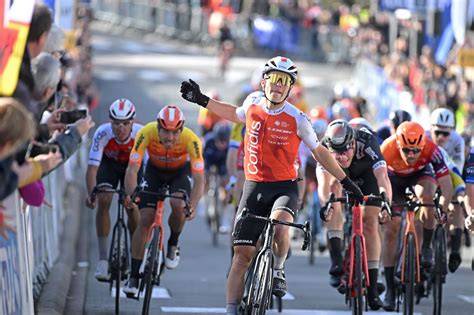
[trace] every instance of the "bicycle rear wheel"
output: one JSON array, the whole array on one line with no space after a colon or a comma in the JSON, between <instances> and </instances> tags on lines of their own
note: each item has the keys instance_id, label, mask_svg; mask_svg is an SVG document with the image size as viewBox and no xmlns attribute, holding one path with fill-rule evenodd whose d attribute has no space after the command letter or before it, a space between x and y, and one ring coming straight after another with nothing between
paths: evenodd
<instances>
[{"instance_id":1,"label":"bicycle rear wheel","mask_svg":"<svg viewBox=\"0 0 474 315\"><path fill-rule=\"evenodd\" d=\"M354 239L354 264L352 288L350 288L351 300L352 315L359 315L363 314L363 284L362 247L362 241L360 236L356 235Z\"/></svg>"},{"instance_id":2,"label":"bicycle rear wheel","mask_svg":"<svg viewBox=\"0 0 474 315\"><path fill-rule=\"evenodd\" d=\"M446 260L446 244L445 231L443 227L439 225L435 230L434 247L434 257L435 261L431 276L433 284L433 297L434 301L433 308L433 315L438 315L442 314L442 293L443 285L445 281L445 276L447 271Z\"/></svg>"},{"instance_id":3,"label":"bicycle rear wheel","mask_svg":"<svg viewBox=\"0 0 474 315\"><path fill-rule=\"evenodd\" d=\"M156 263L159 243L161 236L161 231L159 227L155 226L153 230L153 235L152 240L149 245L149 248L147 252L146 263L143 280L145 283L145 293L142 312L142 315L148 315L151 301L151 295L153 290L154 278L157 273Z\"/></svg>"},{"instance_id":4,"label":"bicycle rear wheel","mask_svg":"<svg viewBox=\"0 0 474 315\"><path fill-rule=\"evenodd\" d=\"M249 293L247 306L250 314L255 315L264 315L269 305L272 292L272 276L273 257L271 251L267 250L257 258L255 265L254 276L253 276Z\"/></svg>"},{"instance_id":5,"label":"bicycle rear wheel","mask_svg":"<svg viewBox=\"0 0 474 315\"><path fill-rule=\"evenodd\" d=\"M416 279L416 252L414 235L410 233L407 237L406 250L404 262L404 266L403 301L403 315L413 314L414 308L414 302Z\"/></svg>"}]
</instances>

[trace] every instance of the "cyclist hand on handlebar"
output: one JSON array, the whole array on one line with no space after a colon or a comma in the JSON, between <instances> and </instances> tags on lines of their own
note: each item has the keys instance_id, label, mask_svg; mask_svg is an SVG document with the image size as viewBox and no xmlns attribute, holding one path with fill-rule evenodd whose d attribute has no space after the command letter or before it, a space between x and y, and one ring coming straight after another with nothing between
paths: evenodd
<instances>
[{"instance_id":1,"label":"cyclist hand on handlebar","mask_svg":"<svg viewBox=\"0 0 474 315\"><path fill-rule=\"evenodd\" d=\"M186 217L186 220L189 221L193 220L196 214L194 207L190 206L184 208L185 213Z\"/></svg>"},{"instance_id":2,"label":"cyclist hand on handlebar","mask_svg":"<svg viewBox=\"0 0 474 315\"><path fill-rule=\"evenodd\" d=\"M321 220L323 220L325 222L329 222L331 219L333 211L333 208L327 209L327 205L321 207L319 213Z\"/></svg>"},{"instance_id":3,"label":"cyclist hand on handlebar","mask_svg":"<svg viewBox=\"0 0 474 315\"><path fill-rule=\"evenodd\" d=\"M137 203L140 201L136 200L139 198L137 197L133 199L136 199L132 201L131 197L127 195L126 197L125 195L123 206L128 210L132 210L137 211L139 210L138 205Z\"/></svg>"}]
</instances>

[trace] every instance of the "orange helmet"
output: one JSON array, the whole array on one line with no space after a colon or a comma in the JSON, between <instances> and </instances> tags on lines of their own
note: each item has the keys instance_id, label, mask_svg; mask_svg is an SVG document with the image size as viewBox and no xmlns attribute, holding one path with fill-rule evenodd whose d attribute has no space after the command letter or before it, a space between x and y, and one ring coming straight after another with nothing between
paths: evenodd
<instances>
[{"instance_id":1,"label":"orange helmet","mask_svg":"<svg viewBox=\"0 0 474 315\"><path fill-rule=\"evenodd\" d=\"M396 131L396 137L398 144L400 148L417 148L422 149L426 142L426 136L425 131L421 125L415 122L411 121L406 121L399 125Z\"/></svg>"},{"instance_id":2,"label":"orange helmet","mask_svg":"<svg viewBox=\"0 0 474 315\"><path fill-rule=\"evenodd\" d=\"M175 105L168 105L161 109L157 116L157 119L160 127L167 130L174 131L179 129L183 127L185 120L183 112Z\"/></svg>"}]
</instances>

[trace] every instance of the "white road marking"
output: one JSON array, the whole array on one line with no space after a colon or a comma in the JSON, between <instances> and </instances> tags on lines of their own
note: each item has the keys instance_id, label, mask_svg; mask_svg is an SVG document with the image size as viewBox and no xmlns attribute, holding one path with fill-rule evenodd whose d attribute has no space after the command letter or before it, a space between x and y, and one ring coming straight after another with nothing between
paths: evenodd
<instances>
[{"instance_id":1,"label":"white road marking","mask_svg":"<svg viewBox=\"0 0 474 315\"><path fill-rule=\"evenodd\" d=\"M96 69L94 72L94 77L107 81L124 81L127 77L126 73L122 71L112 70L104 70Z\"/></svg>"},{"instance_id":2,"label":"white road marking","mask_svg":"<svg viewBox=\"0 0 474 315\"><path fill-rule=\"evenodd\" d=\"M171 297L169 293L168 289L167 289L163 287L154 287L152 293L152 298L157 299L170 299ZM111 292L111 297L115 299L116 293L115 286L113 286ZM126 296L121 287L120 292L120 298L126 298ZM144 298L144 290L140 296L140 298Z\"/></svg>"},{"instance_id":3,"label":"white road marking","mask_svg":"<svg viewBox=\"0 0 474 315\"><path fill-rule=\"evenodd\" d=\"M163 81L170 77L169 76L169 75L164 72L156 70L142 70L137 73L137 76L141 79L147 81L153 81L151 82L159 81Z\"/></svg>"},{"instance_id":4,"label":"white road marking","mask_svg":"<svg viewBox=\"0 0 474 315\"><path fill-rule=\"evenodd\" d=\"M194 307L161 307L162 313L174 313L203 314L225 314L226 312L225 308L216 308ZM342 315L351 314L351 311L344 311L322 310L309 310L287 309L283 309L281 313L278 312L278 310L273 310L273 309L266 312L268 314L281 314L304 315ZM378 315L388 315L393 314L392 312L377 312ZM415 313L413 314L421 315L421 313Z\"/></svg>"},{"instance_id":5,"label":"white road marking","mask_svg":"<svg viewBox=\"0 0 474 315\"><path fill-rule=\"evenodd\" d=\"M458 295L458 299L459 298L464 301L471 304L474 304L474 296L468 296L462 295Z\"/></svg>"}]
</instances>

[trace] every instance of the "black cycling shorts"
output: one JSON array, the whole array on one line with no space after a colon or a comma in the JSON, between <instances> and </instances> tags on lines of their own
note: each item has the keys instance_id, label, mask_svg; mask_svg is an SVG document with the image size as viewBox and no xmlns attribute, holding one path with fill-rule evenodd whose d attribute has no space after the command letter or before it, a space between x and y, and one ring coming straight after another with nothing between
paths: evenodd
<instances>
[{"instance_id":1,"label":"black cycling shorts","mask_svg":"<svg viewBox=\"0 0 474 315\"><path fill-rule=\"evenodd\" d=\"M397 176L393 173L389 171L388 173L392 188L392 202L397 204L398 203L404 203L406 200L406 189L409 188L414 187L420 180L425 179L431 180L437 183L434 171L430 163L422 169L412 175L405 177ZM396 208L391 210L398 213L402 210L400 208Z\"/></svg>"},{"instance_id":2,"label":"black cycling shorts","mask_svg":"<svg viewBox=\"0 0 474 315\"><path fill-rule=\"evenodd\" d=\"M118 183L120 182L123 188L125 175L128 163L120 163L114 160L108 158L104 156L101 161L98 170L96 178L96 184L98 185L102 184L107 184L114 189L117 188Z\"/></svg>"},{"instance_id":3,"label":"black cycling shorts","mask_svg":"<svg viewBox=\"0 0 474 315\"><path fill-rule=\"evenodd\" d=\"M190 196L191 190L191 173L190 164L188 163L182 168L174 170L160 169L148 163L144 172L142 181L140 185L145 191L156 192L164 185L169 185L169 195L180 190L185 190L189 197ZM157 196L145 193L140 193L140 199L139 208L156 208L157 200Z\"/></svg>"},{"instance_id":4,"label":"black cycling shorts","mask_svg":"<svg viewBox=\"0 0 474 315\"><path fill-rule=\"evenodd\" d=\"M241 215L242 209L247 208L251 214L268 217L274 210L283 210L289 212L295 219L296 215L298 202L298 186L296 180L273 182L255 182L246 180L243 187L243 191L234 225L234 234L233 245L245 245L254 246L261 234L265 225L265 222L250 218L241 219Z\"/></svg>"}]
</instances>

